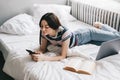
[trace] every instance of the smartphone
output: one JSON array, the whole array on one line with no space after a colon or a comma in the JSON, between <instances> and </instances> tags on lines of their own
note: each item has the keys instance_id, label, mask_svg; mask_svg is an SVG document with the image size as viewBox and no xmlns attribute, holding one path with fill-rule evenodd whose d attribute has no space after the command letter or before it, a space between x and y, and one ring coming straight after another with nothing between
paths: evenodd
<instances>
[{"instance_id":1,"label":"smartphone","mask_svg":"<svg viewBox=\"0 0 120 80\"><path fill-rule=\"evenodd\" d=\"M26 49L27 52L31 55L31 54L35 54L36 53L30 50Z\"/></svg>"}]
</instances>

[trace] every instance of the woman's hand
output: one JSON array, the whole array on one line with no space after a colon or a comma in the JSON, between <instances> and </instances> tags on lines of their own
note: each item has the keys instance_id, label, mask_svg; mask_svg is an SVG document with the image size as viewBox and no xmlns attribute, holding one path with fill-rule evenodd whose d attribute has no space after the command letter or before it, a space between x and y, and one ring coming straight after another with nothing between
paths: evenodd
<instances>
[{"instance_id":1,"label":"woman's hand","mask_svg":"<svg viewBox=\"0 0 120 80\"><path fill-rule=\"evenodd\" d=\"M39 61L43 61L45 57L43 54L32 54L31 56L32 60L38 62Z\"/></svg>"},{"instance_id":2,"label":"woman's hand","mask_svg":"<svg viewBox=\"0 0 120 80\"><path fill-rule=\"evenodd\" d=\"M36 50L35 53L38 54L42 54L42 52L38 50Z\"/></svg>"}]
</instances>

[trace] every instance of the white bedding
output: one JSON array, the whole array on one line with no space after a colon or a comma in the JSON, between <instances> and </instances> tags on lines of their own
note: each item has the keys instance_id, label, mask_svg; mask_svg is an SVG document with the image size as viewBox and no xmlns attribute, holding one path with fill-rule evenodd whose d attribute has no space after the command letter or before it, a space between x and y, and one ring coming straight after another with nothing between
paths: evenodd
<instances>
[{"instance_id":1,"label":"white bedding","mask_svg":"<svg viewBox=\"0 0 120 80\"><path fill-rule=\"evenodd\" d=\"M93 74L94 75L89 75L79 74L63 70L63 68L67 61L72 58L77 58L75 57L69 57L66 59L59 61L44 61L36 62L32 61L30 57L26 51L24 50L27 49L34 49L38 47L39 45L39 32L36 32L36 33L28 35L21 36L4 34L0 34L0 48L3 53L5 60L5 64L3 70L5 72L16 80L120 80L120 75L119 77L120 71L120 64L119 59L120 61L120 56L119 54L102 59L101 60L96 62L97 64L95 71ZM69 54L70 55L74 54L73 53L81 55L78 57L80 58L84 58L85 56L95 58L97 53L100 47L92 44L85 44L87 45L77 46L74 48L70 49ZM74 22L68 24L65 24L69 26L72 28L72 26L88 26L78 21L76 21ZM81 25L78 24L80 23Z\"/></svg>"},{"instance_id":2,"label":"white bedding","mask_svg":"<svg viewBox=\"0 0 120 80\"><path fill-rule=\"evenodd\" d=\"M5 34L1 33L0 36L0 49L3 53L4 59L6 60L8 54L12 51L12 52L15 51L21 51L26 49L29 48L29 49L36 46L37 45L39 45L39 32L36 32L36 33L29 35L19 36L21 35L13 35Z\"/></svg>"},{"instance_id":3,"label":"white bedding","mask_svg":"<svg viewBox=\"0 0 120 80\"><path fill-rule=\"evenodd\" d=\"M26 55L19 54L19 52L18 51L16 55L14 52L14 55L9 55L7 59L3 70L17 80L119 80L120 78L119 73L120 75L120 64L119 60L120 55L119 54L117 55L112 56L108 57L96 62L96 68L94 73L92 74L94 75L90 75L78 74L76 73L63 70L63 68L66 62L70 59L72 58L68 58L64 60L60 61L45 61L35 62L31 60L30 56L26 54Z\"/></svg>"}]
</instances>

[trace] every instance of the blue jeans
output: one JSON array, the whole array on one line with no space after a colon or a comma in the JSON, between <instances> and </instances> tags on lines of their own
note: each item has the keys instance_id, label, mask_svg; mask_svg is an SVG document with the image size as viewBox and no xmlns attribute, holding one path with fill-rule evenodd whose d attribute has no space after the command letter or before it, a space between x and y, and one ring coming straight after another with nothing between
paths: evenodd
<instances>
[{"instance_id":1,"label":"blue jeans","mask_svg":"<svg viewBox=\"0 0 120 80\"><path fill-rule=\"evenodd\" d=\"M80 29L75 32L75 35L78 40L76 41L78 41L78 45L80 45L88 42L92 40L97 41L106 41L117 38L120 38L120 32L117 31L111 27L105 24L102 24L102 28L100 29L99 29L92 27L85 29Z\"/></svg>"}]
</instances>

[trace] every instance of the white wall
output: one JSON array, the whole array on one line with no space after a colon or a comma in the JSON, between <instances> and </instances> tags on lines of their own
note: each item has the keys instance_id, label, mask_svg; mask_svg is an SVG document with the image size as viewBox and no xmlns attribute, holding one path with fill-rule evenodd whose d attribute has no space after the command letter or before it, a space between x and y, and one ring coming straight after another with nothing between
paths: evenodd
<instances>
[{"instance_id":1,"label":"white wall","mask_svg":"<svg viewBox=\"0 0 120 80\"><path fill-rule=\"evenodd\" d=\"M29 13L29 8L35 3L45 3L49 4L47 3L56 4L54 3L61 4L66 4L66 0L0 0L0 25L4 24L3 23L3 22L12 17L19 13L23 13L24 12Z\"/></svg>"}]
</instances>

